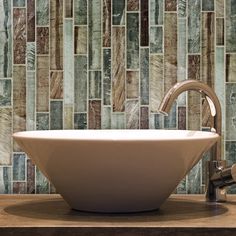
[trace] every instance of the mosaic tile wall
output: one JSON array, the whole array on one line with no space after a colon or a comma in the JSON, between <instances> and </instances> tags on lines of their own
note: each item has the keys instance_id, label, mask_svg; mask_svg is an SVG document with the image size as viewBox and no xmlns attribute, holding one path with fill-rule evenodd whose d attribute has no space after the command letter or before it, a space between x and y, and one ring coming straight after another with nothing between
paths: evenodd
<instances>
[{"instance_id":1,"label":"mosaic tile wall","mask_svg":"<svg viewBox=\"0 0 236 236\"><path fill-rule=\"evenodd\" d=\"M181 129L208 130L212 121L205 100L198 94L193 92L181 95L167 118L158 114L158 105L165 92L177 81L189 79L201 80L214 88L219 97L223 112L223 132L225 156L229 163L236 161L236 0L102 0L0 0L0 193L50 193L55 192L54 188L13 141L11 137L12 132L27 130L68 129L149 129ZM178 187L176 193L200 193L204 191L205 183L204 173L205 161L200 161ZM208 154L204 159L210 158Z\"/></svg>"}]
</instances>

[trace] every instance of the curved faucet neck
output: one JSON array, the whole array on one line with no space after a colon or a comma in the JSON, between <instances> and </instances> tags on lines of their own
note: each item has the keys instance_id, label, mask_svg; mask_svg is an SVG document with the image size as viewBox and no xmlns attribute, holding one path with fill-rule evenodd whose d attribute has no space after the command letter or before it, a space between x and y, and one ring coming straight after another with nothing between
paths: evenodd
<instances>
[{"instance_id":1,"label":"curved faucet neck","mask_svg":"<svg viewBox=\"0 0 236 236\"><path fill-rule=\"evenodd\" d=\"M185 80L178 83L177 83L172 87L170 89L166 94L163 99L159 107L159 111L164 114L168 114L170 110L172 105L179 95L184 92L192 90L192 91L196 91L204 95L206 98L210 107L211 113L211 114L214 118L214 122L213 127L218 134L221 135L222 128L221 125L222 121L221 106L218 98L216 94L213 89L206 84L200 81L194 80ZM212 156L213 160L221 160L221 143L222 142L218 141L216 147L213 148L213 152Z\"/></svg>"}]
</instances>

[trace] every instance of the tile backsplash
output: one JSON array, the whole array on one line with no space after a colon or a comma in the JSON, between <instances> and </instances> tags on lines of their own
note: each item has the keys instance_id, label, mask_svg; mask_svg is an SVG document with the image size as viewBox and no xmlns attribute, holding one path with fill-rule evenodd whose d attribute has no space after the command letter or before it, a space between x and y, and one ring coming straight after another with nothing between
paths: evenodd
<instances>
[{"instance_id":1,"label":"tile backsplash","mask_svg":"<svg viewBox=\"0 0 236 236\"><path fill-rule=\"evenodd\" d=\"M212 121L207 104L199 94L192 92L182 94L175 103L169 116L165 117L158 114L158 106L165 92L177 81L192 79L203 81L215 89L222 105L223 123L223 142L225 158L231 163L236 162L236 0L35 0L0 0L0 193L55 193L54 188L21 150L11 137L13 132L28 130L67 129L180 129L209 130ZM205 186L205 159L210 158L207 153L203 160L198 163L180 184L177 189L176 193L203 193ZM233 188L230 192L236 192Z\"/></svg>"}]
</instances>

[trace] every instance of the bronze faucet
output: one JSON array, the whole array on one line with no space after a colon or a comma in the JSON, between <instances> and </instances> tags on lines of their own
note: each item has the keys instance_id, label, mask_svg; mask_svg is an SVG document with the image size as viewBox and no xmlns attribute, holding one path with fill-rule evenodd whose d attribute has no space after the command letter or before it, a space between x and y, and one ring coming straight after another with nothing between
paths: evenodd
<instances>
[{"instance_id":1,"label":"bronze faucet","mask_svg":"<svg viewBox=\"0 0 236 236\"><path fill-rule=\"evenodd\" d=\"M212 147L211 154L211 159L208 163L207 176L207 186L206 197L208 201L214 201L221 202L226 201L226 192L225 187L236 183L236 165L225 169L226 161L222 159L221 146L221 139L219 139L216 144ZM183 92L192 90L200 93L205 97L208 102L210 108L211 114L214 118L213 126L210 131L218 133L221 137L222 129L222 119L221 106L218 98L216 94L213 89L206 84L202 82L195 80L185 80L175 84L173 87L171 87L162 100L162 101L159 107L159 112L167 116L170 110L172 105L179 95Z\"/></svg>"}]
</instances>

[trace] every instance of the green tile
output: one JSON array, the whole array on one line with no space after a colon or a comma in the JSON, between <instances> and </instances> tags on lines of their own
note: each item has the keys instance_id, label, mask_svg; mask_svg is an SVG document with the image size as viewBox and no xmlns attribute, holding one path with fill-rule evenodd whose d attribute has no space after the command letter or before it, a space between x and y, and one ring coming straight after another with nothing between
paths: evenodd
<instances>
[{"instance_id":1,"label":"green tile","mask_svg":"<svg viewBox=\"0 0 236 236\"><path fill-rule=\"evenodd\" d=\"M0 48L0 78L12 77L12 24L11 5L11 1L0 1L0 15L1 13L0 22L0 43L1 41Z\"/></svg>"},{"instance_id":2,"label":"green tile","mask_svg":"<svg viewBox=\"0 0 236 236\"><path fill-rule=\"evenodd\" d=\"M182 19L182 18L178 20L178 35L177 54L177 59L178 63L177 74L177 80L180 81L185 80L187 75L186 60L187 51L186 44L186 36L187 38L186 29L186 19Z\"/></svg>"},{"instance_id":3,"label":"green tile","mask_svg":"<svg viewBox=\"0 0 236 236\"><path fill-rule=\"evenodd\" d=\"M236 82L236 54L226 54L226 82Z\"/></svg>"},{"instance_id":4,"label":"green tile","mask_svg":"<svg viewBox=\"0 0 236 236\"><path fill-rule=\"evenodd\" d=\"M220 47L216 47L215 62L215 91L220 102L222 111L222 131L224 134L225 128L225 108L226 110L225 103L225 86L224 73L225 69L224 58L224 48ZM226 137L223 134L222 138Z\"/></svg>"},{"instance_id":5,"label":"green tile","mask_svg":"<svg viewBox=\"0 0 236 236\"><path fill-rule=\"evenodd\" d=\"M100 99L101 97L101 71L89 71L89 98L92 99Z\"/></svg>"},{"instance_id":6,"label":"green tile","mask_svg":"<svg viewBox=\"0 0 236 236\"><path fill-rule=\"evenodd\" d=\"M188 0L188 52L191 53L200 53L200 28L201 10L201 4L200 0Z\"/></svg>"},{"instance_id":7,"label":"green tile","mask_svg":"<svg viewBox=\"0 0 236 236\"><path fill-rule=\"evenodd\" d=\"M87 129L87 113L75 113L74 116L74 129Z\"/></svg>"},{"instance_id":8,"label":"green tile","mask_svg":"<svg viewBox=\"0 0 236 236\"><path fill-rule=\"evenodd\" d=\"M200 187L201 181L201 160L199 163L195 165L189 173L187 177L187 193L190 194L197 194L201 193L201 185Z\"/></svg>"},{"instance_id":9,"label":"green tile","mask_svg":"<svg viewBox=\"0 0 236 236\"><path fill-rule=\"evenodd\" d=\"M177 192L177 194L187 194L187 181L186 176L178 185L176 190Z\"/></svg>"},{"instance_id":10,"label":"green tile","mask_svg":"<svg viewBox=\"0 0 236 236\"><path fill-rule=\"evenodd\" d=\"M230 83L226 84L226 131L225 136L227 141L236 140L236 84L234 83Z\"/></svg>"},{"instance_id":11,"label":"green tile","mask_svg":"<svg viewBox=\"0 0 236 236\"><path fill-rule=\"evenodd\" d=\"M12 144L12 108L0 108L0 131L1 129L0 136L0 165L7 165L11 164L11 160Z\"/></svg>"},{"instance_id":12,"label":"green tile","mask_svg":"<svg viewBox=\"0 0 236 236\"><path fill-rule=\"evenodd\" d=\"M125 114L123 113L114 113L116 112L112 113L111 118L111 128L114 129L125 129Z\"/></svg>"},{"instance_id":13,"label":"green tile","mask_svg":"<svg viewBox=\"0 0 236 236\"><path fill-rule=\"evenodd\" d=\"M36 0L36 24L40 26L49 25L49 0Z\"/></svg>"},{"instance_id":14,"label":"green tile","mask_svg":"<svg viewBox=\"0 0 236 236\"><path fill-rule=\"evenodd\" d=\"M35 72L31 71L29 71L27 72L26 89L26 129L29 130L35 130L35 94L36 96L35 89L35 82L36 84Z\"/></svg>"},{"instance_id":15,"label":"green tile","mask_svg":"<svg viewBox=\"0 0 236 236\"><path fill-rule=\"evenodd\" d=\"M25 154L21 154L15 153L13 155L13 181L25 181L26 167L26 159Z\"/></svg>"},{"instance_id":16,"label":"green tile","mask_svg":"<svg viewBox=\"0 0 236 236\"><path fill-rule=\"evenodd\" d=\"M25 0L13 0L13 6L16 7L25 7Z\"/></svg>"},{"instance_id":17,"label":"green tile","mask_svg":"<svg viewBox=\"0 0 236 236\"><path fill-rule=\"evenodd\" d=\"M159 114L155 114L154 117L154 128L157 129L164 129L164 119L165 117L163 115Z\"/></svg>"},{"instance_id":18,"label":"green tile","mask_svg":"<svg viewBox=\"0 0 236 236\"><path fill-rule=\"evenodd\" d=\"M214 0L202 0L202 10L205 11L214 11Z\"/></svg>"},{"instance_id":19,"label":"green tile","mask_svg":"<svg viewBox=\"0 0 236 236\"><path fill-rule=\"evenodd\" d=\"M128 13L127 16L127 68L130 69L135 69L139 68L139 14L137 13Z\"/></svg>"},{"instance_id":20,"label":"green tile","mask_svg":"<svg viewBox=\"0 0 236 236\"><path fill-rule=\"evenodd\" d=\"M111 49L103 49L103 104L106 105L110 105L111 103Z\"/></svg>"},{"instance_id":21,"label":"green tile","mask_svg":"<svg viewBox=\"0 0 236 236\"><path fill-rule=\"evenodd\" d=\"M53 130L58 130L63 129L63 102L61 101L51 101L50 104L50 129Z\"/></svg>"},{"instance_id":22,"label":"green tile","mask_svg":"<svg viewBox=\"0 0 236 236\"><path fill-rule=\"evenodd\" d=\"M177 6L178 8L178 16L181 17L186 17L186 12L187 4L187 0L178 0Z\"/></svg>"},{"instance_id":23,"label":"green tile","mask_svg":"<svg viewBox=\"0 0 236 236\"><path fill-rule=\"evenodd\" d=\"M162 25L163 23L164 6L164 0L150 0L150 24L153 25Z\"/></svg>"},{"instance_id":24,"label":"green tile","mask_svg":"<svg viewBox=\"0 0 236 236\"><path fill-rule=\"evenodd\" d=\"M39 130L49 130L49 113L37 113L36 116L36 129Z\"/></svg>"},{"instance_id":25,"label":"green tile","mask_svg":"<svg viewBox=\"0 0 236 236\"><path fill-rule=\"evenodd\" d=\"M27 51L26 55L27 59L27 70L35 70L35 42L27 42Z\"/></svg>"},{"instance_id":26,"label":"green tile","mask_svg":"<svg viewBox=\"0 0 236 236\"><path fill-rule=\"evenodd\" d=\"M86 25L87 23L87 0L74 0L74 21L75 25Z\"/></svg>"},{"instance_id":27,"label":"green tile","mask_svg":"<svg viewBox=\"0 0 236 236\"><path fill-rule=\"evenodd\" d=\"M87 110L87 57L85 56L75 56L75 74L74 72L75 76L74 94L74 111L77 112L86 112Z\"/></svg>"},{"instance_id":28,"label":"green tile","mask_svg":"<svg viewBox=\"0 0 236 236\"><path fill-rule=\"evenodd\" d=\"M226 52L236 52L236 16L235 18L236 12L236 0L227 0L226 3Z\"/></svg>"},{"instance_id":29,"label":"green tile","mask_svg":"<svg viewBox=\"0 0 236 236\"><path fill-rule=\"evenodd\" d=\"M74 103L74 57L72 56L74 52L73 39L73 21L69 19L65 19L64 24L64 101L65 105L73 105Z\"/></svg>"},{"instance_id":30,"label":"green tile","mask_svg":"<svg viewBox=\"0 0 236 236\"><path fill-rule=\"evenodd\" d=\"M159 27L151 27L150 30L150 53L162 53L163 51L163 28L158 26Z\"/></svg>"},{"instance_id":31,"label":"green tile","mask_svg":"<svg viewBox=\"0 0 236 236\"><path fill-rule=\"evenodd\" d=\"M140 57L140 84L141 82L140 87L141 105L148 105L149 103L149 49L147 48L142 48L140 54L141 54Z\"/></svg>"},{"instance_id":32,"label":"green tile","mask_svg":"<svg viewBox=\"0 0 236 236\"><path fill-rule=\"evenodd\" d=\"M164 121L164 125L165 129L177 129L177 106L176 101L172 106L172 107L168 115L169 116L165 116Z\"/></svg>"},{"instance_id":33,"label":"green tile","mask_svg":"<svg viewBox=\"0 0 236 236\"><path fill-rule=\"evenodd\" d=\"M49 181L47 179L41 172L37 167L36 170L36 193L39 194L48 194L49 192Z\"/></svg>"},{"instance_id":34,"label":"green tile","mask_svg":"<svg viewBox=\"0 0 236 236\"><path fill-rule=\"evenodd\" d=\"M102 109L101 125L101 128L104 129L111 129L111 107L107 106L103 106Z\"/></svg>"},{"instance_id":35,"label":"green tile","mask_svg":"<svg viewBox=\"0 0 236 236\"><path fill-rule=\"evenodd\" d=\"M125 23L125 0L113 0L112 5L112 21L113 25L124 25Z\"/></svg>"},{"instance_id":36,"label":"green tile","mask_svg":"<svg viewBox=\"0 0 236 236\"><path fill-rule=\"evenodd\" d=\"M11 194L12 192L12 167L4 167L0 166L0 194Z\"/></svg>"},{"instance_id":37,"label":"green tile","mask_svg":"<svg viewBox=\"0 0 236 236\"><path fill-rule=\"evenodd\" d=\"M101 1L99 0L91 0L88 5L89 9L89 58L89 69L93 69L96 70L101 69L101 49L102 51L101 44L101 40L102 36L101 29L101 18L102 10Z\"/></svg>"},{"instance_id":38,"label":"green tile","mask_svg":"<svg viewBox=\"0 0 236 236\"><path fill-rule=\"evenodd\" d=\"M11 80L9 79L0 79L0 106L10 106L11 104L11 95L12 87Z\"/></svg>"}]
</instances>

